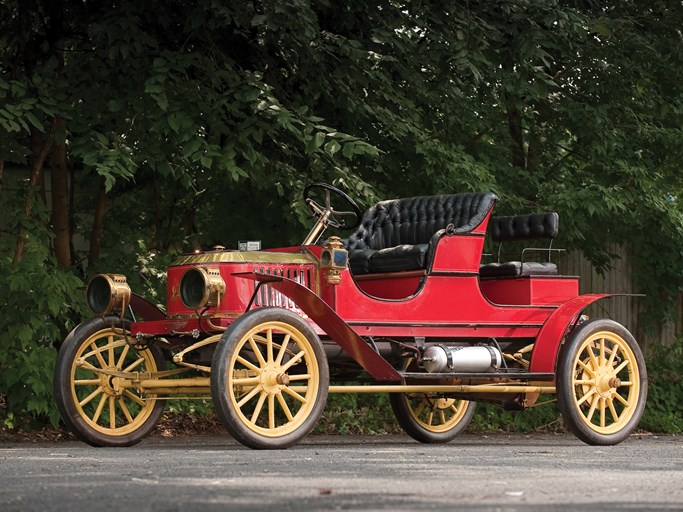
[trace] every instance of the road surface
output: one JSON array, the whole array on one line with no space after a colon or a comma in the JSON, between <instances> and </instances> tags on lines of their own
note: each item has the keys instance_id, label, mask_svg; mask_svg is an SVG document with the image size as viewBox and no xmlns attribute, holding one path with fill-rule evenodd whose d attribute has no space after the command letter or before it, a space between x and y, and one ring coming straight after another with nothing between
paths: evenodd
<instances>
[{"instance_id":1,"label":"road surface","mask_svg":"<svg viewBox=\"0 0 683 512\"><path fill-rule=\"evenodd\" d=\"M93 448L78 442L23 444L0 444L0 511L175 511L253 511L302 512L318 510L414 510L535 511L558 510L604 511L683 510L683 437L659 436L632 437L616 447L590 447L567 435L464 435L448 445L423 445L403 436L309 436L304 443L284 451L255 451L246 449L228 437L149 438L133 448Z\"/></svg>"}]
</instances>

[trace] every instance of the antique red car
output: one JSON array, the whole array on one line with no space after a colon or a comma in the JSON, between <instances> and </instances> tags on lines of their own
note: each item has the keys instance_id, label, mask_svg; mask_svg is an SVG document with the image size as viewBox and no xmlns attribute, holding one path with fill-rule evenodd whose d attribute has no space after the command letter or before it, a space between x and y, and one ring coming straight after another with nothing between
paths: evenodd
<instances>
[{"instance_id":1,"label":"antique red car","mask_svg":"<svg viewBox=\"0 0 683 512\"><path fill-rule=\"evenodd\" d=\"M634 338L622 325L607 319L588 320L582 311L607 295L579 295L578 277L559 275L554 249L526 250L514 261L481 262L486 238L494 244L527 244L536 239L551 241L558 233L558 216L555 212L499 217L491 216L498 198L492 193L470 193L406 198L379 202L363 214L348 194L326 183L307 186L303 199L317 221L300 246L254 251L231 251L221 247L182 256L169 267L166 312L131 292L123 275L102 274L91 279L86 292L88 304L96 316L72 330L60 349L55 372L55 396L63 420L84 442L100 446L134 445L154 428L168 398L211 396L218 416L235 439L252 448L285 448L301 440L314 427L324 409L328 393L389 393L391 405L400 424L411 437L426 443L448 442L466 427L479 400L522 410L534 404L541 394L554 394L567 427L585 443L607 445L622 442L636 427L646 404L647 380L643 356ZM328 227L353 230L347 239L321 237Z\"/></svg>"}]
</instances>

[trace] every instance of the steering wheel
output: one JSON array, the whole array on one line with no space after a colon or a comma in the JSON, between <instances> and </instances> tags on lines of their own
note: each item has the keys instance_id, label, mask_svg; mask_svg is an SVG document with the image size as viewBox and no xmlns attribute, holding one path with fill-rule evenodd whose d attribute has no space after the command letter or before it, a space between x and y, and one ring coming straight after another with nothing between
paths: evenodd
<instances>
[{"instance_id":1,"label":"steering wheel","mask_svg":"<svg viewBox=\"0 0 683 512\"><path fill-rule=\"evenodd\" d=\"M351 230L355 228L360 224L362 216L361 210L355 201L343 191L331 185L324 183L315 183L307 186L304 190L304 201L312 213L317 219L315 224L302 244L307 245L314 244L325 230L329 226L344 230ZM319 190L324 191L324 205L322 205L312 198L312 192ZM332 195L341 199L340 208L335 208L332 203Z\"/></svg>"},{"instance_id":2,"label":"steering wheel","mask_svg":"<svg viewBox=\"0 0 683 512\"><path fill-rule=\"evenodd\" d=\"M305 187L304 192L304 201L315 217L319 220L324 219L325 227L330 226L340 229L347 230L355 229L360 223L362 215L360 208L357 204L351 197L341 190L331 185L324 183L315 183ZM311 197L311 192L318 189L324 191L325 195L325 203L323 207ZM342 199L342 205L347 208L346 210L334 208L332 204L332 193L338 196Z\"/></svg>"}]
</instances>

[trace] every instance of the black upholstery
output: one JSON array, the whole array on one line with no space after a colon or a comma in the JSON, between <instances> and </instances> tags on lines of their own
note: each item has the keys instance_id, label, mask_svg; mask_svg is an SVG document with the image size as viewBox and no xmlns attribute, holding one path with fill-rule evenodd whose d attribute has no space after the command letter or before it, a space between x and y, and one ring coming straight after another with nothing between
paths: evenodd
<instances>
[{"instance_id":1,"label":"black upholstery","mask_svg":"<svg viewBox=\"0 0 683 512\"><path fill-rule=\"evenodd\" d=\"M555 212L542 213L523 215L494 217L490 220L489 227L489 232L494 242L498 242L518 240L553 239L558 235L559 219L559 215Z\"/></svg>"},{"instance_id":2,"label":"black upholstery","mask_svg":"<svg viewBox=\"0 0 683 512\"><path fill-rule=\"evenodd\" d=\"M558 275L558 270L557 265L551 262L529 262L511 261L502 263L490 263L480 267L480 275L482 278L501 277L543 276L552 275Z\"/></svg>"},{"instance_id":3,"label":"black upholstery","mask_svg":"<svg viewBox=\"0 0 683 512\"><path fill-rule=\"evenodd\" d=\"M454 233L467 233L480 224L498 199L493 193L464 193L452 195L426 196L383 201L370 208L364 215L360 225L345 243L349 253L349 263L353 274L361 274L426 269L433 252L435 244L445 228L452 225Z\"/></svg>"},{"instance_id":4,"label":"black upholstery","mask_svg":"<svg viewBox=\"0 0 683 512\"><path fill-rule=\"evenodd\" d=\"M559 215L555 212L512 216L492 217L489 223L489 233L493 241L500 242L524 240L553 239L557 236L559 228ZM558 275L557 265L549 261L543 262L532 262L510 261L502 263L490 263L480 267L480 277L486 278Z\"/></svg>"}]
</instances>

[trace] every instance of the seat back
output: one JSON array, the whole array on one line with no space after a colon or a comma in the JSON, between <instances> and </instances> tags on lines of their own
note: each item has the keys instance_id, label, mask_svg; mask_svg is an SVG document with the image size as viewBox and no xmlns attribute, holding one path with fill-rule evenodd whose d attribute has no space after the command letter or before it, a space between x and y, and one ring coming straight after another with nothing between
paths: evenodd
<instances>
[{"instance_id":1,"label":"seat back","mask_svg":"<svg viewBox=\"0 0 683 512\"><path fill-rule=\"evenodd\" d=\"M349 238L346 244L348 250L378 250L401 245L416 245L429 243L436 232L450 225L454 227L456 232L469 232L482 222L497 200L496 196L488 191L478 193L463 193L450 195L422 196L383 201L378 203L366 211L358 228Z\"/></svg>"}]
</instances>

